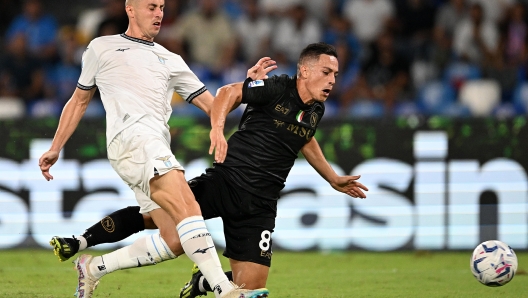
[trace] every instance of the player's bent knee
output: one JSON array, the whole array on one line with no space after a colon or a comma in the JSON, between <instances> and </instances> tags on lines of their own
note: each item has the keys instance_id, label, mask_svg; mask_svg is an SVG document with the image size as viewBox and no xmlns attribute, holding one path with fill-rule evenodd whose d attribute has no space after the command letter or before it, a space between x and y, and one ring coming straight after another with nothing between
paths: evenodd
<instances>
[{"instance_id":1,"label":"player's bent knee","mask_svg":"<svg viewBox=\"0 0 528 298\"><path fill-rule=\"evenodd\" d=\"M164 237L162 233L161 235L165 242L173 253L177 256L181 255L185 252L184 251L178 236L174 237Z\"/></svg>"},{"instance_id":2,"label":"player's bent knee","mask_svg":"<svg viewBox=\"0 0 528 298\"><path fill-rule=\"evenodd\" d=\"M156 229L158 228L154 222L151 216L147 214L142 214L143 219L144 223L144 228L147 229Z\"/></svg>"}]
</instances>

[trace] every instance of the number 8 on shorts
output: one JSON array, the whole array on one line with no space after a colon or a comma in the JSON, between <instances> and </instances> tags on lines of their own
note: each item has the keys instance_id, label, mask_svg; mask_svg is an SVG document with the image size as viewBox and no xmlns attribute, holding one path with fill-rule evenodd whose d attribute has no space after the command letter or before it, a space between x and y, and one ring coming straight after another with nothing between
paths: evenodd
<instances>
[{"instance_id":1,"label":"number 8 on shorts","mask_svg":"<svg viewBox=\"0 0 528 298\"><path fill-rule=\"evenodd\" d=\"M268 251L268 250L270 247L271 236L271 232L267 230L264 230L261 234L261 241L259 242L259 246L262 251Z\"/></svg>"}]
</instances>

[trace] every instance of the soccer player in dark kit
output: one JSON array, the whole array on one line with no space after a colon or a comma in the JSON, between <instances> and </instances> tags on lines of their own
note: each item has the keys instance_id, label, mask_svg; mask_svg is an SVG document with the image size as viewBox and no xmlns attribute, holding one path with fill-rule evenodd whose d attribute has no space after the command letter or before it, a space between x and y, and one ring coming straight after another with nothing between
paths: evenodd
<instances>
[{"instance_id":1,"label":"soccer player in dark kit","mask_svg":"<svg viewBox=\"0 0 528 298\"><path fill-rule=\"evenodd\" d=\"M300 151L313 168L336 190L356 198L365 198L366 187L357 181L360 176L339 176L326 160L314 136L325 110L324 103L333 87L338 70L337 54L333 46L323 43L315 43L307 46L300 55L296 78L283 75L255 81L249 78L245 82L228 85L219 89L211 110L210 154L215 153L215 162L213 167L206 170L205 174L188 181L205 219L222 217L226 244L224 255L229 258L232 273L227 275L237 284L244 284L249 290L266 286L272 254L272 234L274 230L278 199L287 177ZM89 246L107 242L116 242L147 227L154 227L147 215L138 215L138 210L131 207L110 214L116 224L114 235L110 235L97 224L87 230L81 237L85 237ZM197 267L194 267L192 278L181 291L180 297L194 297L206 294L205 290L212 291ZM227 143L223 131L227 113L240 103L248 104L237 129ZM56 236L50 242L61 260L66 260L78 252L77 239Z\"/></svg>"}]
</instances>

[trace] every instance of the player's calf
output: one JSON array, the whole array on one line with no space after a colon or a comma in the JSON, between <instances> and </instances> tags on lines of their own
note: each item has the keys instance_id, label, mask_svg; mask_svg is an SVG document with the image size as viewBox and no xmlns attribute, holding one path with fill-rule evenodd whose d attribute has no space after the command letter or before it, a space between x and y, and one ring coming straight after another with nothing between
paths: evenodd
<instances>
[{"instance_id":1,"label":"player's calf","mask_svg":"<svg viewBox=\"0 0 528 298\"><path fill-rule=\"evenodd\" d=\"M79 252L89 247L105 243L112 243L120 241L135 233L139 232L145 229L145 220L142 214L139 213L141 207L135 206L130 206L116 211L100 220L100 221L89 228L83 234L76 237L72 235L72 238L55 236L49 242L53 248L54 252L58 257L61 262L69 259Z\"/></svg>"}]
</instances>

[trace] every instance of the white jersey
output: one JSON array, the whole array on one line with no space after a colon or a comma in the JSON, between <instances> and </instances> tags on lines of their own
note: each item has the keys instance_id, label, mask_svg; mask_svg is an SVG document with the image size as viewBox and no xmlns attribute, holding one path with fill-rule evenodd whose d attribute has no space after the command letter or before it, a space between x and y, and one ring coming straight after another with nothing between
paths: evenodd
<instances>
[{"instance_id":1,"label":"white jersey","mask_svg":"<svg viewBox=\"0 0 528 298\"><path fill-rule=\"evenodd\" d=\"M124 34L100 37L91 41L83 55L82 63L83 63L82 71L77 87L84 90L89 90L95 87L99 88L103 105L106 111L106 129L107 145L122 130L147 115L149 119L154 119L153 128L168 130L167 122L172 112L172 108L170 104L173 92L177 92L185 100L190 103L193 99L207 90L204 85L189 68L180 56L169 51L159 44L131 37Z\"/></svg>"}]
</instances>

